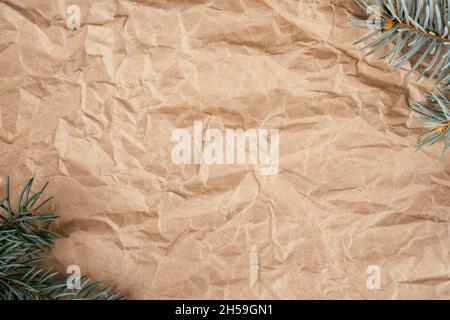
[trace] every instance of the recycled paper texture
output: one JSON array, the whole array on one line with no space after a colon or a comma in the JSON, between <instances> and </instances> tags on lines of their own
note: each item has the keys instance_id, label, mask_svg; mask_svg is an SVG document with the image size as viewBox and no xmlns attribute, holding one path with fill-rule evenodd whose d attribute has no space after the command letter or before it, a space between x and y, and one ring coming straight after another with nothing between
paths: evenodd
<instances>
[{"instance_id":1,"label":"recycled paper texture","mask_svg":"<svg viewBox=\"0 0 450 320\"><path fill-rule=\"evenodd\" d=\"M2 194L8 174L16 191L33 175L38 183L50 182L47 194L56 197L49 209L61 216L54 229L63 235L52 252L52 265L64 273L69 265L79 265L82 272L114 284L130 299L367 299L450 299L449 216L450 204L449 159L439 161L440 145L416 153L414 148L416 136L425 129L409 113L407 106L431 87L426 81L417 84L414 75L405 78L405 70L394 71L377 56L366 57L352 42L364 35L364 31L352 29L347 20L350 14L365 15L351 0L277 0L101 1L16 0L0 2L0 182ZM261 163L175 163L172 158L174 129L184 129L193 134L194 122L201 122L203 132L209 129L227 130L279 129L279 166L276 174L261 175Z\"/></svg>"}]
</instances>

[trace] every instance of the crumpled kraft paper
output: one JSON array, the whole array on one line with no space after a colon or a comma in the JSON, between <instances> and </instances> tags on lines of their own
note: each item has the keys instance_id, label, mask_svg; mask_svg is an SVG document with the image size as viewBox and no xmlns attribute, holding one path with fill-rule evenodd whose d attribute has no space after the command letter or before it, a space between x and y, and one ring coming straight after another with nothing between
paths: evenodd
<instances>
[{"instance_id":1,"label":"crumpled kraft paper","mask_svg":"<svg viewBox=\"0 0 450 320\"><path fill-rule=\"evenodd\" d=\"M351 0L259 1L242 0L142 1L50 1L16 0L0 2L0 120L1 192L8 174L16 191L33 175L39 183L50 182L48 194L56 196L50 209L61 216L55 229L63 235L52 252L51 264L64 273L68 265L79 265L82 272L115 284L130 299L361 299L450 299L449 218L450 203L449 160L439 161L440 145L416 153L415 138L424 129L410 115L406 105L422 97L421 91L432 88L427 81L417 84L414 75L406 78L404 70L395 72L376 56L367 57L351 43L363 35L364 31L352 29L347 21L349 14L365 15ZM195 120L210 128L278 128L280 132L280 173L262 177L252 165L178 165L171 162L172 130L192 126ZM66 10L71 4L80 7L80 29L69 30L67 20L74 11ZM380 277L379 287L373 280L376 272Z\"/></svg>"}]
</instances>

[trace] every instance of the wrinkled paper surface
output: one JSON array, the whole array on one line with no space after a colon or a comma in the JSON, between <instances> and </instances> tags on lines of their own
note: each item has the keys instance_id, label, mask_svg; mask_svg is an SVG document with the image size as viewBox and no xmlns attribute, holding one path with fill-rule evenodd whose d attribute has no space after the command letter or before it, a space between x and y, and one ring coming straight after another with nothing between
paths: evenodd
<instances>
[{"instance_id":1,"label":"wrinkled paper surface","mask_svg":"<svg viewBox=\"0 0 450 320\"><path fill-rule=\"evenodd\" d=\"M294 1L269 0L111 1L49 1L17 0L0 2L0 118L1 192L5 190L5 177L10 174L15 192L33 175L38 183L51 182L47 194L55 197L50 209L61 216L54 228L63 235L52 252L50 263L63 273L68 265L79 265L83 273L115 284L130 299L311 299L363 298L374 299L450 299L449 218L450 202L449 161L439 162L440 145L416 153L415 137L425 129L408 112L406 105L422 97L421 91L431 88L427 81L417 84L414 76L405 77L405 71L394 71L376 56L367 56L351 43L366 33L352 28L347 21L349 14L365 15L351 0L316 0ZM176 165L171 162L171 130L192 126L195 120L210 128L280 128L280 173L273 176L262 176L252 165ZM80 6L81 28L68 30L66 8L73 4ZM381 289L371 290L367 285L371 265L380 267Z\"/></svg>"}]
</instances>

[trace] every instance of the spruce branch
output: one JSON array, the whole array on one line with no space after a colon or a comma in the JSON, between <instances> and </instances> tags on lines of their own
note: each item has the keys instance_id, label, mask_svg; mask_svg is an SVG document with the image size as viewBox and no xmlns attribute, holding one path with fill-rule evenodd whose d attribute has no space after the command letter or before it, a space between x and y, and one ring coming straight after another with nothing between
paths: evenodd
<instances>
[{"instance_id":1,"label":"spruce branch","mask_svg":"<svg viewBox=\"0 0 450 320\"><path fill-rule=\"evenodd\" d=\"M59 236L50 230L50 224L59 217L52 214L38 212L51 198L38 203L47 186L47 183L36 193L30 194L34 179L30 179L23 189L18 200L17 210L13 210L10 194L10 182L8 177L6 181L6 194L4 199L0 201L0 207L4 212L0 216L0 300L27 300L72 299L95 300L114 300L122 298L119 292L115 291L111 285L104 286L100 281L92 282L90 278L84 275L80 279L80 289L69 289L65 278L58 273L41 266L44 259L42 255L52 247L55 241Z\"/></svg>"},{"instance_id":2,"label":"spruce branch","mask_svg":"<svg viewBox=\"0 0 450 320\"><path fill-rule=\"evenodd\" d=\"M450 0L355 0L355 2L371 16L365 19L349 18L355 28L373 29L373 31L353 44L358 44L371 40L364 48L369 50L366 56L382 50L386 51L379 59L388 58L396 70L402 67L408 62L412 65L407 75L419 69L418 81L426 75L437 84L444 88L450 85ZM442 141L444 145L441 155L441 160L450 146L450 100L440 92L426 94L427 104L417 102L409 108L419 116L419 120L423 122L428 130L418 137L417 150Z\"/></svg>"},{"instance_id":3,"label":"spruce branch","mask_svg":"<svg viewBox=\"0 0 450 320\"><path fill-rule=\"evenodd\" d=\"M443 159L447 150L450 146L450 101L442 92L435 93L426 93L427 103L425 104L417 102L409 108L419 116L418 120L426 124L423 126L429 129L418 137L417 149L432 145L439 141L443 141L444 145L441 155L441 159Z\"/></svg>"},{"instance_id":4,"label":"spruce branch","mask_svg":"<svg viewBox=\"0 0 450 320\"><path fill-rule=\"evenodd\" d=\"M364 48L369 50L366 55L372 54L381 50L386 50L380 59L389 58L389 62L393 64L395 71L410 61L411 65L408 75L421 68L418 80L426 75L437 83L444 85L450 83L450 30L449 1L445 0L354 0L358 5L372 16L364 20L352 17L349 19L356 28L374 29L374 31L354 43L355 45L372 39Z\"/></svg>"}]
</instances>

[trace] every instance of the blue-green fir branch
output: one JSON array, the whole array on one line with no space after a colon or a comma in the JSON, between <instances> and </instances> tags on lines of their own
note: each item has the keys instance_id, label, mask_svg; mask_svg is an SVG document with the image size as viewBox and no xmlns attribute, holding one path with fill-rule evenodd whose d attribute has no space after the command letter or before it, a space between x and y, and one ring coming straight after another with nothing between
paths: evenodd
<instances>
[{"instance_id":1,"label":"blue-green fir branch","mask_svg":"<svg viewBox=\"0 0 450 320\"><path fill-rule=\"evenodd\" d=\"M362 19L350 18L354 27L367 29L371 31L354 44L367 43L364 47L368 55L378 52L382 52L380 59L388 58L396 70L409 63L411 67L407 74L419 70L418 80L426 75L445 89L450 83L450 17L449 12L450 0L354 0L370 17ZM409 108L417 114L428 130L418 137L417 149L419 149L440 142L444 144L441 156L442 159L450 145L450 101L443 93L426 93L427 103L418 102Z\"/></svg>"},{"instance_id":2,"label":"blue-green fir branch","mask_svg":"<svg viewBox=\"0 0 450 320\"><path fill-rule=\"evenodd\" d=\"M428 129L426 132L418 137L417 149L432 145L438 142L442 141L444 145L441 155L442 160L443 159L447 150L450 146L450 101L447 96L440 92L435 93L426 93L427 102L425 103L416 102L413 106L410 107L413 112L418 115L418 120L424 123L424 127Z\"/></svg>"},{"instance_id":3,"label":"blue-green fir branch","mask_svg":"<svg viewBox=\"0 0 450 320\"><path fill-rule=\"evenodd\" d=\"M112 286L93 281L88 277L84 276L80 277L80 289L69 288L65 278L58 273L43 267L43 254L51 248L58 235L50 230L50 223L56 220L57 216L47 213L38 212L51 198L38 202L46 188L47 183L36 193L30 194L34 179L30 179L23 189L18 199L17 210L12 205L10 193L10 184L9 176L6 180L6 193L4 198L0 200L0 207L3 211L0 215L0 300L37 300L60 299L113 300L122 298L120 293L114 290Z\"/></svg>"},{"instance_id":4,"label":"blue-green fir branch","mask_svg":"<svg viewBox=\"0 0 450 320\"><path fill-rule=\"evenodd\" d=\"M381 55L380 59L388 58L396 70L404 66L409 62L411 67L407 74L419 70L418 80L426 75L437 83L444 85L450 83L450 26L448 9L450 5L450 0L354 0L370 17L365 19L349 18L355 28L362 28L372 30L369 34L354 43L356 44L367 43L364 47L368 55L381 51L385 51Z\"/></svg>"}]
</instances>

